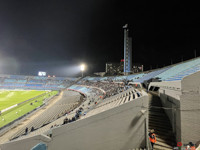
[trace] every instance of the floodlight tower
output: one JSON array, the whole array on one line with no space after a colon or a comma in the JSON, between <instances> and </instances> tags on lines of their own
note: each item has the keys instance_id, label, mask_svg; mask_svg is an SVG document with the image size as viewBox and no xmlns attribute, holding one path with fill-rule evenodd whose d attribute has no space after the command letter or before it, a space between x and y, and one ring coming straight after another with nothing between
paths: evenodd
<instances>
[{"instance_id":1,"label":"floodlight tower","mask_svg":"<svg viewBox=\"0 0 200 150\"><path fill-rule=\"evenodd\" d=\"M82 73L82 78L83 76L83 72L85 69L85 65L83 64L81 64L80 69Z\"/></svg>"},{"instance_id":2,"label":"floodlight tower","mask_svg":"<svg viewBox=\"0 0 200 150\"><path fill-rule=\"evenodd\" d=\"M132 38L128 36L128 32L129 32L128 28L128 24L127 24L123 26L124 32L124 75L128 75L132 70Z\"/></svg>"}]
</instances>

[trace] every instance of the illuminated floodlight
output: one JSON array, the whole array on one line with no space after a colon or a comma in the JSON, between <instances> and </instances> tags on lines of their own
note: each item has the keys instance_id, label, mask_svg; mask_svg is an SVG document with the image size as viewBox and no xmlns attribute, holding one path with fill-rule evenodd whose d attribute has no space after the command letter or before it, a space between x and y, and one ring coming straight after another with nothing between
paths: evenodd
<instances>
[{"instance_id":1,"label":"illuminated floodlight","mask_svg":"<svg viewBox=\"0 0 200 150\"><path fill-rule=\"evenodd\" d=\"M83 64L81 64L80 69L82 73L82 77L83 77L83 73L85 69L85 65Z\"/></svg>"},{"instance_id":2,"label":"illuminated floodlight","mask_svg":"<svg viewBox=\"0 0 200 150\"><path fill-rule=\"evenodd\" d=\"M83 63L80 67L81 71L84 71L85 69L85 65Z\"/></svg>"}]
</instances>

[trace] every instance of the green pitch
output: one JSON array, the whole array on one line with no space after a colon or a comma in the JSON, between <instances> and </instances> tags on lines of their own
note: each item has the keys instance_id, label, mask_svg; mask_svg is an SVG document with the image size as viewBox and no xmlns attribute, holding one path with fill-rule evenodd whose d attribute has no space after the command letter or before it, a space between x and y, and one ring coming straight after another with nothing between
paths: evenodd
<instances>
[{"instance_id":1,"label":"green pitch","mask_svg":"<svg viewBox=\"0 0 200 150\"><path fill-rule=\"evenodd\" d=\"M2 110L9 107L24 101L37 96L42 94L46 92L44 91L0 91L0 110Z\"/></svg>"},{"instance_id":2,"label":"green pitch","mask_svg":"<svg viewBox=\"0 0 200 150\"><path fill-rule=\"evenodd\" d=\"M11 106L27 100L33 98L33 99L22 104L5 112L0 115L0 127L2 127L11 122L24 115L38 107L42 105L44 100L45 99L52 96L57 94L59 92L57 91L53 91L49 92L43 91L0 91L0 110L7 108ZM43 94L44 95L40 96L39 95ZM34 97L36 97L38 98L34 98ZM39 97L37 97L38 95ZM47 94L44 94L45 93Z\"/></svg>"}]
</instances>

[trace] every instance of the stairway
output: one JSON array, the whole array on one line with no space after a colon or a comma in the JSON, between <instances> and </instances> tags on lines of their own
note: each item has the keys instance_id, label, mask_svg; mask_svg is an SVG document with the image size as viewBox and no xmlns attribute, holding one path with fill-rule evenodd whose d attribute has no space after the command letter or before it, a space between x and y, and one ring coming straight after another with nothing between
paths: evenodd
<instances>
[{"instance_id":1,"label":"stairway","mask_svg":"<svg viewBox=\"0 0 200 150\"><path fill-rule=\"evenodd\" d=\"M155 132L157 140L156 144L154 145L154 149L157 150L172 150L176 145L176 141L174 135L172 131L172 127L170 123L170 121L168 117L165 113L164 109L160 107L163 107L160 99L156 93L151 92L149 95L150 99L149 100L149 132L151 128L155 130Z\"/></svg>"}]
</instances>

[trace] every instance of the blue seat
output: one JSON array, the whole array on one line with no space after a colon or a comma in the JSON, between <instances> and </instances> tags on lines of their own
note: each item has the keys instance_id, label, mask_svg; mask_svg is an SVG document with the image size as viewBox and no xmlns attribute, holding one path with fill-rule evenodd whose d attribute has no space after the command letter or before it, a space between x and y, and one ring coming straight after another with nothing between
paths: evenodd
<instances>
[{"instance_id":1,"label":"blue seat","mask_svg":"<svg viewBox=\"0 0 200 150\"><path fill-rule=\"evenodd\" d=\"M46 144L42 143L40 143L36 145L32 148L30 149L33 150L47 150L47 148Z\"/></svg>"},{"instance_id":2,"label":"blue seat","mask_svg":"<svg viewBox=\"0 0 200 150\"><path fill-rule=\"evenodd\" d=\"M194 73L198 71L200 71L200 64L199 64L195 66L194 66L191 68L185 70L173 76L166 79L165 81L181 80L186 76L187 76Z\"/></svg>"},{"instance_id":3,"label":"blue seat","mask_svg":"<svg viewBox=\"0 0 200 150\"><path fill-rule=\"evenodd\" d=\"M166 68L161 69L154 71L150 72L146 74L143 75L145 76L140 77L140 78L135 80L135 82L139 82L142 83L146 80L148 80L155 77L156 76L162 73L163 72L164 72L172 67L168 67Z\"/></svg>"},{"instance_id":4,"label":"blue seat","mask_svg":"<svg viewBox=\"0 0 200 150\"><path fill-rule=\"evenodd\" d=\"M30 87L34 86L32 87L39 87L44 85L42 84L25 84L25 86Z\"/></svg>"},{"instance_id":5,"label":"blue seat","mask_svg":"<svg viewBox=\"0 0 200 150\"><path fill-rule=\"evenodd\" d=\"M200 58L196 58L198 59L194 59L183 63L180 63L171 67L171 68L160 74L155 77L157 77L161 79L163 81L170 81L177 80L176 77L176 76L186 73L185 75L187 75L186 71L187 72L188 70L188 74L190 71L190 74L195 72L198 70L195 70L195 67L199 68L196 66L200 65ZM181 77L180 80L182 79Z\"/></svg>"},{"instance_id":6,"label":"blue seat","mask_svg":"<svg viewBox=\"0 0 200 150\"><path fill-rule=\"evenodd\" d=\"M10 82L8 83L16 82L18 80L14 79L5 79L4 82Z\"/></svg>"}]
</instances>

